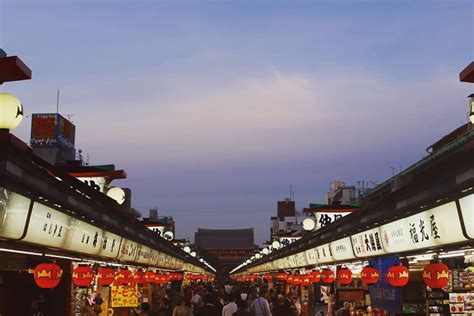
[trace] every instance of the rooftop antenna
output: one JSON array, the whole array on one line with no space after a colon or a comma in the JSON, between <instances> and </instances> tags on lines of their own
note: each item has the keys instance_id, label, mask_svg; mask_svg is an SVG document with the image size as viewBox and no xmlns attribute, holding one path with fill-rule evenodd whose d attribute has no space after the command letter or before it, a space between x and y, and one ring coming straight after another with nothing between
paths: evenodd
<instances>
[{"instance_id":1,"label":"rooftop antenna","mask_svg":"<svg viewBox=\"0 0 474 316\"><path fill-rule=\"evenodd\" d=\"M58 88L57 93L57 102L56 107L57 105L57 112L55 113L59 114L59 102L60 92Z\"/></svg>"}]
</instances>

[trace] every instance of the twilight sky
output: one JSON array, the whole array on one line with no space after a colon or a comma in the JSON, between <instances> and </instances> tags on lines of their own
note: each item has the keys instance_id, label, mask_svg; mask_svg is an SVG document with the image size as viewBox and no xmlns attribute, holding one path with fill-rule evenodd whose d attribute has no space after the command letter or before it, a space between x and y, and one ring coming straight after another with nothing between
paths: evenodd
<instances>
[{"instance_id":1,"label":"twilight sky","mask_svg":"<svg viewBox=\"0 0 474 316\"><path fill-rule=\"evenodd\" d=\"M331 180L340 179L351 185L360 180L385 181L392 173L392 166L405 168L423 157L425 148L466 120L467 98L474 87L458 82L458 74L474 57L474 1L269 1L94 1L0 0L0 45L10 55L19 55L33 71L33 81L3 84L1 91L13 93L22 100L26 113L55 112L56 90L61 90L60 113L71 114L76 127L76 145L90 155L90 164L112 163L128 172L128 179L114 184L133 188L133 206L147 213L149 208L158 206L162 215L172 215L176 220L178 237L193 239L196 228L232 228L255 227L256 242L268 240L270 219L276 212L276 201L288 195L289 185L293 185L298 209L322 200ZM30 122L28 118L13 132L25 141L29 140Z\"/></svg>"}]
</instances>

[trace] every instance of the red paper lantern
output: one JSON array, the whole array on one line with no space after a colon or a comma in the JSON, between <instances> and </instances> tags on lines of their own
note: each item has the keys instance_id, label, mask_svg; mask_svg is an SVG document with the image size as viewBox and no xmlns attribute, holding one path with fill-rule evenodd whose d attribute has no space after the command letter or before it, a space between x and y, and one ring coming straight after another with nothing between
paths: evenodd
<instances>
[{"instance_id":1,"label":"red paper lantern","mask_svg":"<svg viewBox=\"0 0 474 316\"><path fill-rule=\"evenodd\" d=\"M119 286L121 285L125 285L131 283L133 280L132 272L127 269L121 269L117 272L116 276L115 285Z\"/></svg>"},{"instance_id":2,"label":"red paper lantern","mask_svg":"<svg viewBox=\"0 0 474 316\"><path fill-rule=\"evenodd\" d=\"M298 285L300 285L302 282L302 277L300 276L294 276L293 279L293 284Z\"/></svg>"},{"instance_id":3,"label":"red paper lantern","mask_svg":"<svg viewBox=\"0 0 474 316\"><path fill-rule=\"evenodd\" d=\"M320 281L321 277L321 273L318 271L313 271L309 273L309 277L310 277L312 283L318 283Z\"/></svg>"},{"instance_id":4,"label":"red paper lantern","mask_svg":"<svg viewBox=\"0 0 474 316\"><path fill-rule=\"evenodd\" d=\"M423 275L423 279L426 285L433 289L437 289L445 287L448 283L449 279L449 268L444 264L440 262L435 263L430 263L424 267Z\"/></svg>"},{"instance_id":5,"label":"red paper lantern","mask_svg":"<svg viewBox=\"0 0 474 316\"><path fill-rule=\"evenodd\" d=\"M133 275L133 279L134 283L139 284L141 284L145 282L145 273L143 271L139 270L137 270Z\"/></svg>"},{"instance_id":6,"label":"red paper lantern","mask_svg":"<svg viewBox=\"0 0 474 316\"><path fill-rule=\"evenodd\" d=\"M277 275L277 279L282 280L287 280L289 276L287 273L278 273Z\"/></svg>"},{"instance_id":7,"label":"red paper lantern","mask_svg":"<svg viewBox=\"0 0 474 316\"><path fill-rule=\"evenodd\" d=\"M295 275L294 277L294 275L288 275L287 279L286 280L287 283L292 284L293 284L294 280Z\"/></svg>"},{"instance_id":8,"label":"red paper lantern","mask_svg":"<svg viewBox=\"0 0 474 316\"><path fill-rule=\"evenodd\" d=\"M346 268L341 268L338 273L337 277L340 284L346 285L351 283L352 281L352 271Z\"/></svg>"},{"instance_id":9,"label":"red paper lantern","mask_svg":"<svg viewBox=\"0 0 474 316\"><path fill-rule=\"evenodd\" d=\"M63 271L57 264L47 263L43 263L36 266L34 270L34 279L36 284L41 288L54 288L58 286L60 282L62 275Z\"/></svg>"},{"instance_id":10,"label":"red paper lantern","mask_svg":"<svg viewBox=\"0 0 474 316\"><path fill-rule=\"evenodd\" d=\"M335 279L334 273L332 270L328 269L324 269L323 271L322 269L321 277L322 281L327 284L333 283Z\"/></svg>"},{"instance_id":11,"label":"red paper lantern","mask_svg":"<svg viewBox=\"0 0 474 316\"><path fill-rule=\"evenodd\" d=\"M266 274L262 277L265 279L269 281L273 280L272 279L272 275L270 274Z\"/></svg>"},{"instance_id":12,"label":"red paper lantern","mask_svg":"<svg viewBox=\"0 0 474 316\"><path fill-rule=\"evenodd\" d=\"M157 274L156 277L156 283L159 284L165 284L169 282L168 276L164 274Z\"/></svg>"},{"instance_id":13,"label":"red paper lantern","mask_svg":"<svg viewBox=\"0 0 474 316\"><path fill-rule=\"evenodd\" d=\"M309 275L305 275L307 276L302 277L302 280L301 285L305 286L309 286L312 282L311 277Z\"/></svg>"},{"instance_id":14,"label":"red paper lantern","mask_svg":"<svg viewBox=\"0 0 474 316\"><path fill-rule=\"evenodd\" d=\"M151 271L147 271L146 273L145 271L145 282L150 283L155 283L156 278L156 274L155 273Z\"/></svg>"},{"instance_id":15,"label":"red paper lantern","mask_svg":"<svg viewBox=\"0 0 474 316\"><path fill-rule=\"evenodd\" d=\"M111 268L107 267L99 267L98 270L98 283L103 286L110 286L113 282L115 278L115 270Z\"/></svg>"},{"instance_id":16,"label":"red paper lantern","mask_svg":"<svg viewBox=\"0 0 474 316\"><path fill-rule=\"evenodd\" d=\"M400 287L404 286L408 283L409 279L409 271L407 267L400 265L396 265L398 266L394 266L390 267L387 273L387 279L389 283L389 284L395 287Z\"/></svg>"},{"instance_id":17,"label":"red paper lantern","mask_svg":"<svg viewBox=\"0 0 474 316\"><path fill-rule=\"evenodd\" d=\"M87 287L91 285L93 281L94 277L94 275L92 267L88 266L77 266L73 271L72 276L72 280L74 284L80 287Z\"/></svg>"},{"instance_id":18,"label":"red paper lantern","mask_svg":"<svg viewBox=\"0 0 474 316\"><path fill-rule=\"evenodd\" d=\"M379 274L376 268L369 266L365 267L364 267L361 272L361 279L363 283L369 285L374 284L378 282Z\"/></svg>"}]
</instances>

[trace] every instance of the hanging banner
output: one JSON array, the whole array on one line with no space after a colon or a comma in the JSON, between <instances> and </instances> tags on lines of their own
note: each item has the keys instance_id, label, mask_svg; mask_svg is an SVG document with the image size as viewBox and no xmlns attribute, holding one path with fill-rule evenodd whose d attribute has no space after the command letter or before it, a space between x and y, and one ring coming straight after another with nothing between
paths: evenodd
<instances>
[{"instance_id":1,"label":"hanging banner","mask_svg":"<svg viewBox=\"0 0 474 316\"><path fill-rule=\"evenodd\" d=\"M10 191L0 186L0 237L11 239L19 239L22 235L25 229L28 212L31 200L19 194Z\"/></svg>"},{"instance_id":2,"label":"hanging banner","mask_svg":"<svg viewBox=\"0 0 474 316\"><path fill-rule=\"evenodd\" d=\"M341 260L345 260L352 259L356 258L353 251L350 237L346 237L332 242L331 241L330 246L332 256L336 261Z\"/></svg>"},{"instance_id":3,"label":"hanging banner","mask_svg":"<svg viewBox=\"0 0 474 316\"><path fill-rule=\"evenodd\" d=\"M474 239L474 194L472 194L467 196L460 199L459 200L461 211L463 218L463 222L465 226L467 234L469 237Z\"/></svg>"},{"instance_id":4,"label":"hanging banner","mask_svg":"<svg viewBox=\"0 0 474 316\"><path fill-rule=\"evenodd\" d=\"M378 228L374 228L351 236L353 248L355 256L360 257L365 257L378 255L385 254L385 252L382 246L382 242L380 233Z\"/></svg>"},{"instance_id":5,"label":"hanging banner","mask_svg":"<svg viewBox=\"0 0 474 316\"><path fill-rule=\"evenodd\" d=\"M391 286L388 281L386 275L389 268L399 264L399 259L395 256L384 256L369 260L369 265L375 268L379 271L379 281L369 287L372 308L379 308L387 310L393 313L401 312L402 310L401 288Z\"/></svg>"},{"instance_id":6,"label":"hanging banner","mask_svg":"<svg viewBox=\"0 0 474 316\"><path fill-rule=\"evenodd\" d=\"M113 308L122 307L138 307L139 304L138 289L136 284L132 285L111 286L111 305Z\"/></svg>"}]
</instances>

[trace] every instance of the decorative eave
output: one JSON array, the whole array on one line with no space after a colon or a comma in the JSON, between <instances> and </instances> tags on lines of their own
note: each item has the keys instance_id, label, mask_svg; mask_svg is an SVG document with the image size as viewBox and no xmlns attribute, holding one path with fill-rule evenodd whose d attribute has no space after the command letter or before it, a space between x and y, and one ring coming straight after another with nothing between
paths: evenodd
<instances>
[{"instance_id":1,"label":"decorative eave","mask_svg":"<svg viewBox=\"0 0 474 316\"><path fill-rule=\"evenodd\" d=\"M473 61L463 70L460 72L459 77L461 82L463 82L474 83L474 61Z\"/></svg>"}]
</instances>

